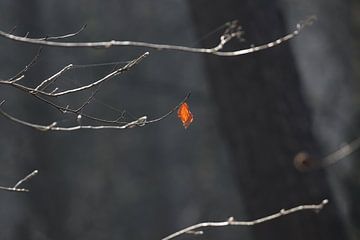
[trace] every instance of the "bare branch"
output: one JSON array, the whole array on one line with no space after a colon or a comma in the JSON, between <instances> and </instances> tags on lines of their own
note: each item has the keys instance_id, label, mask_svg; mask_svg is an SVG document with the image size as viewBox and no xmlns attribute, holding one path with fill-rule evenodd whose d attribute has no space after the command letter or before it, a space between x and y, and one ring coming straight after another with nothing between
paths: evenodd
<instances>
[{"instance_id":1,"label":"bare branch","mask_svg":"<svg viewBox=\"0 0 360 240\"><path fill-rule=\"evenodd\" d=\"M35 97L53 107L63 113L70 113L78 115L82 109L82 106L81 106L77 109L73 109L68 106L68 105L65 107L57 104L48 100L37 95L34 95ZM83 113L81 113L82 117L101 123L108 124L126 124L126 122L123 122L119 120L122 117L118 117L114 120L110 120L99 118Z\"/></svg>"},{"instance_id":2,"label":"bare branch","mask_svg":"<svg viewBox=\"0 0 360 240\"><path fill-rule=\"evenodd\" d=\"M19 78L12 78L8 80L0 80L0 84L9 85L30 94L39 100L55 108L63 113L69 113L76 114L77 118L83 117L103 124L109 124L116 125L116 128L119 128L119 125L125 125L120 128L126 128L133 127L136 123L129 124L128 122L120 121L121 117L117 116L115 120L104 119L92 116L82 112L85 107L93 100L95 96L100 90L103 83L130 69L136 65L150 53L147 52L136 58L130 61L126 61L126 65L122 67L115 69L109 74L102 78L87 85L82 86L66 90L59 92L55 92L59 89L56 88L50 91L45 90L66 72L74 68L104 65L102 64L78 65L69 64L58 72L43 81L35 87L29 87L18 83L16 83L24 77L23 73ZM86 90L91 88L96 86L96 90L92 92L88 99L76 109L72 109L69 105L65 106L61 106L45 97L57 97ZM44 126L29 123L18 119L16 122L27 125L34 128L42 130L48 130L50 125ZM7 116L5 112L3 115L12 120L17 118L11 116ZM106 65L113 65L125 62L114 62ZM0 105L4 104L3 100ZM55 127L51 123L50 126ZM39 54L34 58L35 60ZM19 73L15 76L21 75ZM30 62L33 63L34 59ZM27 67L23 69L29 69Z\"/></svg>"},{"instance_id":3,"label":"bare branch","mask_svg":"<svg viewBox=\"0 0 360 240\"><path fill-rule=\"evenodd\" d=\"M149 55L149 52L146 52L134 60L132 60L124 66L115 70L109 74L98 80L89 84L79 87L66 90L56 93L57 89L50 92L43 90L56 80L60 76L73 67L72 63L61 70L55 74L48 78L42 81L36 88L28 87L16 82L21 79L7 80L0 80L0 84L9 85L34 95L42 95L50 97L56 97L63 96L69 94L86 90L92 88L117 76L122 73L127 71L142 61L145 57Z\"/></svg>"},{"instance_id":4,"label":"bare branch","mask_svg":"<svg viewBox=\"0 0 360 240\"><path fill-rule=\"evenodd\" d=\"M90 84L80 87L64 91L56 93L48 93L44 95L56 97L64 95L71 93L82 91L93 87L98 85L122 73L129 70L131 68L136 65L147 56L149 55L149 52L146 52L139 57L133 60L124 66L114 71L102 78Z\"/></svg>"},{"instance_id":5,"label":"bare branch","mask_svg":"<svg viewBox=\"0 0 360 240\"><path fill-rule=\"evenodd\" d=\"M68 130L75 130L83 128L97 129L110 128L121 129L130 128L136 126L140 126L144 125L144 119L142 118L132 122L124 122L120 121L121 117L117 116L115 120L109 120L91 116L81 111L93 100L96 94L100 91L102 84L114 77L130 69L137 64L150 53L146 52L134 60L128 61L126 65L120 68L116 69L111 73L100 79L87 85L82 86L59 92L56 92L57 88L50 92L44 90L64 73L75 66L71 64L65 67L55 74L44 80L35 88L25 86L16 82L25 76L23 74L21 78L12 80L0 80L0 84L6 84L12 86L32 95L38 99L55 108L63 113L71 113L77 115L77 119L81 119L83 117L106 125L111 124L115 126L77 126L74 128L66 128ZM63 106L57 104L45 98L46 97L56 97L86 90L93 87L97 87L83 104L76 109L69 108L69 105ZM57 126L57 123L53 123L49 125L43 125L33 124L16 118L2 111L2 115L18 123L44 131L49 130L65 130L64 128ZM164 115L162 118L151 122L159 121L164 118ZM44 97L40 95L45 95ZM0 105L4 103L3 101Z\"/></svg>"},{"instance_id":6,"label":"bare branch","mask_svg":"<svg viewBox=\"0 0 360 240\"><path fill-rule=\"evenodd\" d=\"M82 32L86 27L88 25L84 24L78 31L73 33L57 36L52 36L41 38L37 38L37 40L43 40L41 41L48 40L58 40L72 37L76 36Z\"/></svg>"},{"instance_id":7,"label":"bare branch","mask_svg":"<svg viewBox=\"0 0 360 240\"><path fill-rule=\"evenodd\" d=\"M176 106L164 115L158 118L151 120L147 121L146 124L151 123L157 122L162 120L170 115L176 111L177 111L177 110L183 103L187 101L191 94L191 92L189 92L181 102Z\"/></svg>"},{"instance_id":8,"label":"bare branch","mask_svg":"<svg viewBox=\"0 0 360 240\"><path fill-rule=\"evenodd\" d=\"M211 54L219 56L237 56L255 52L276 46L297 36L304 27L311 25L316 18L315 16L311 16L297 25L294 31L273 41L260 45L244 49L233 51L222 51L223 47L231 40L240 36L242 32L237 26L235 32L233 26L230 32L228 28L224 34L220 36L220 41L217 46L210 48L197 48L184 46L152 43L131 41L120 41L116 40L95 42L66 42L48 41L49 38L41 39L17 36L0 30L0 36L16 41L36 45L40 45L54 47L81 48L95 48L124 47L140 47L161 50L170 50L187 52Z\"/></svg>"},{"instance_id":9,"label":"bare branch","mask_svg":"<svg viewBox=\"0 0 360 240\"><path fill-rule=\"evenodd\" d=\"M360 138L357 138L355 139L349 143L342 146L339 149L332 153L328 155L324 158L322 162L322 166L325 167L334 164L340 160L346 157L352 153L360 148Z\"/></svg>"},{"instance_id":10,"label":"bare branch","mask_svg":"<svg viewBox=\"0 0 360 240\"><path fill-rule=\"evenodd\" d=\"M20 180L12 187L6 187L0 186L0 190L12 191L19 192L29 192L29 190L25 188L19 188L20 185L25 182L29 180L33 177L38 174L38 170L35 170Z\"/></svg>"},{"instance_id":11,"label":"bare branch","mask_svg":"<svg viewBox=\"0 0 360 240\"><path fill-rule=\"evenodd\" d=\"M43 90L51 84L55 82L58 78L66 72L72 69L73 68L73 64L70 64L66 66L58 72L54 74L48 78L44 80L35 88L33 92L38 92L39 90Z\"/></svg>"},{"instance_id":12,"label":"bare branch","mask_svg":"<svg viewBox=\"0 0 360 240\"><path fill-rule=\"evenodd\" d=\"M229 217L227 221L217 222L205 222L196 224L183 229L178 231L163 238L160 240L169 240L177 237L184 234L190 233L201 234L204 232L199 229L210 227L214 227L237 226L251 226L262 223L266 222L297 212L302 211L309 210L317 212L323 209L324 206L328 203L328 199L324 199L320 204L306 205L302 205L286 210L282 208L279 212L265 217L250 221L236 221L233 217Z\"/></svg>"},{"instance_id":13,"label":"bare branch","mask_svg":"<svg viewBox=\"0 0 360 240\"><path fill-rule=\"evenodd\" d=\"M7 113L0 108L0 114L12 121L41 131L50 131L48 130L57 131L72 131L84 129L98 130L107 129L125 129L137 127L142 127L148 124L158 122L164 119L169 116L178 109L180 105L186 101L189 98L190 94L189 92L184 99L171 110L167 113L159 117L152 120L147 120L147 116L143 116L133 121L129 122L125 122L120 125L119 124L113 125L78 125L70 127L66 127L58 126L58 122L54 122L48 125L43 125L31 123L17 118ZM90 116L81 114L80 117L85 116L93 120L98 121L98 120L103 121L102 119L98 119ZM82 109L80 108L77 110L70 110L74 113L78 113L78 111ZM0 102L0 107L1 107L5 101ZM113 123L118 123L117 120L110 122ZM55 103L53 106L57 106Z\"/></svg>"},{"instance_id":14,"label":"bare branch","mask_svg":"<svg viewBox=\"0 0 360 240\"><path fill-rule=\"evenodd\" d=\"M322 158L318 158L308 153L303 151L296 154L294 158L294 164L297 169L301 171L307 171L319 169L328 167L336 163L350 155L354 152L360 148L360 136L349 143L345 144L341 146L335 151Z\"/></svg>"}]
</instances>

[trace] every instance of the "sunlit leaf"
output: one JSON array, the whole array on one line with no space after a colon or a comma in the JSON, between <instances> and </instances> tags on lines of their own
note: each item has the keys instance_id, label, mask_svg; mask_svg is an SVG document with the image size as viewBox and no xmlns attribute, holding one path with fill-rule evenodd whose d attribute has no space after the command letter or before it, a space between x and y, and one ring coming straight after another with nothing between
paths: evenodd
<instances>
[{"instance_id":1,"label":"sunlit leaf","mask_svg":"<svg viewBox=\"0 0 360 240\"><path fill-rule=\"evenodd\" d=\"M185 129L187 129L189 126L193 121L193 116L187 103L185 102L181 104L178 110L178 116L182 122Z\"/></svg>"}]
</instances>

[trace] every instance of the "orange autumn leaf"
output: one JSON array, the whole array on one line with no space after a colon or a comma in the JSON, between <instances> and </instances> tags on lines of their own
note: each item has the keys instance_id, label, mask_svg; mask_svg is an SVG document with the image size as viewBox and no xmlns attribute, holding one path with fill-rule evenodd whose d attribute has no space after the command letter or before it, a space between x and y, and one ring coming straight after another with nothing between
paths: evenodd
<instances>
[{"instance_id":1,"label":"orange autumn leaf","mask_svg":"<svg viewBox=\"0 0 360 240\"><path fill-rule=\"evenodd\" d=\"M177 113L178 113L178 116L182 122L185 129L187 129L189 126L193 121L193 116L191 112L187 103L185 102L180 105L180 106Z\"/></svg>"}]
</instances>

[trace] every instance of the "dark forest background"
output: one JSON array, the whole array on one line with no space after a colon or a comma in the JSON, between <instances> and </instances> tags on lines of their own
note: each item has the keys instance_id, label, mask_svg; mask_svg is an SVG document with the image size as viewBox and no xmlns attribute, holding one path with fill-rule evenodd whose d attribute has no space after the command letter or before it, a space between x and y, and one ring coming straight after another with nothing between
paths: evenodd
<instances>
[{"instance_id":1,"label":"dark forest background","mask_svg":"<svg viewBox=\"0 0 360 240\"><path fill-rule=\"evenodd\" d=\"M310 15L316 15L318 20L295 39L274 48L248 55L230 58L179 52L150 50L150 56L130 71L107 83L87 111L108 118L113 118L124 111L126 120L133 120L144 115L155 117L163 115L180 101L190 90L192 94L188 102L194 115L194 123L185 131L175 114L160 122L140 128L115 131L39 132L0 117L0 185L10 185L34 169L38 169L40 174L26 184L31 193L0 192L0 239L159 239L185 226L208 220L226 220L230 215L240 220L254 219L300 204L320 203L326 197L331 203L317 215L310 212L299 213L258 226L209 230L202 236L188 235L182 238L205 239L360 239L360 223L360 187L358 155L354 154L329 167L308 171L298 171L293 164L294 156L304 150L317 160L334 151L344 143L359 137L359 63L360 5L358 1L243 0L210 1L200 0L109 1L1 0L0 5L0 29L8 31L16 25L16 34L39 37L63 34L78 30L85 23L88 27L74 41L130 40L201 47L215 45L221 33L215 29L227 22L238 19L245 33L246 42L236 42L230 47L243 48L273 40L293 30L298 22ZM86 64L128 61L147 50L138 48L81 49L45 48L37 64L29 71L24 82L34 85L69 64ZM77 123L73 116L60 113L13 88L0 86L0 101L6 99L6 111L24 120L45 124L58 120L65 124ZM37 51L37 47L0 39L0 79L5 79L13 75L30 61ZM96 79L112 70L112 66L77 68L69 72L57 83L60 88L73 87ZM60 103L77 105L86 99L87 94L78 94L58 99Z\"/></svg>"}]
</instances>

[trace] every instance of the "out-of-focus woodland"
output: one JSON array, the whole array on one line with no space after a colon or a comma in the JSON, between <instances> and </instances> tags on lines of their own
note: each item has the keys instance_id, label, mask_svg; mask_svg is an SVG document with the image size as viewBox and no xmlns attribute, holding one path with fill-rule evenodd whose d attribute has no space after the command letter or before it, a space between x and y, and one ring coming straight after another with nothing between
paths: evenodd
<instances>
[{"instance_id":1,"label":"out-of-focus woodland","mask_svg":"<svg viewBox=\"0 0 360 240\"><path fill-rule=\"evenodd\" d=\"M9 186L36 168L40 174L24 184L31 192L25 193L0 191L0 239L159 239L186 226L209 220L225 220L232 215L239 220L251 220L302 204L316 204L327 198L331 202L318 213L301 212L251 227L234 227L207 229L203 235L187 235L182 239L308 239L360 239L360 154L355 152L329 164L324 164L325 157L360 136L359 122L360 36L360 3L356 1L245 0L207 1L203 0L109 1L1 0L0 5L0 30L10 31L19 36L39 37L60 35L76 31L86 23L86 29L68 41L128 40L199 47L215 46L224 30L224 24L236 19L242 27L244 41L233 40L225 50L245 48L274 40L294 30L299 22L314 14L317 22L306 28L295 38L276 47L243 56L229 57L133 47L113 47L105 49L44 47L36 64L26 73L22 83L34 86L70 63L76 66L55 82L60 89L74 87L91 82L112 71L115 65L122 65L149 50L150 55L135 67L104 84L91 103L86 108L87 113L109 119L121 116L128 122L145 115L154 118L164 115L175 106L191 91L188 101L195 120L185 131L175 113L161 121L141 127L121 130L46 131L42 132L0 117L0 186ZM76 116L57 111L32 96L10 86L0 85L0 101L7 100L1 107L8 113L26 121L45 125L55 121L65 125L79 124ZM9 78L29 63L40 47L0 38L0 79ZM74 107L83 103L89 95L87 91L55 99L57 103ZM302 153L308 156L303 162L298 161Z\"/></svg>"}]
</instances>

